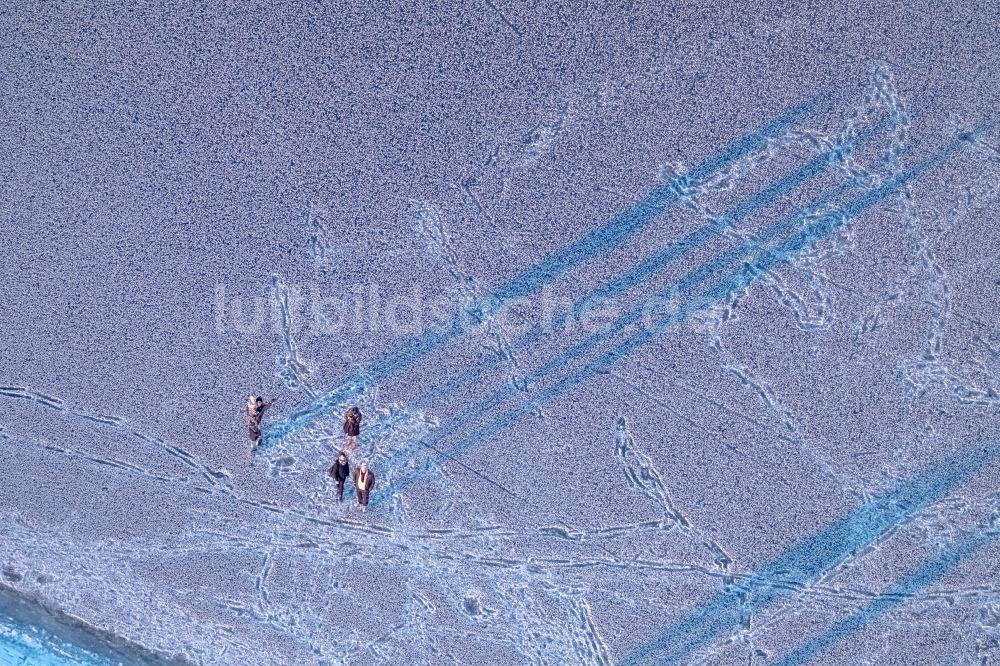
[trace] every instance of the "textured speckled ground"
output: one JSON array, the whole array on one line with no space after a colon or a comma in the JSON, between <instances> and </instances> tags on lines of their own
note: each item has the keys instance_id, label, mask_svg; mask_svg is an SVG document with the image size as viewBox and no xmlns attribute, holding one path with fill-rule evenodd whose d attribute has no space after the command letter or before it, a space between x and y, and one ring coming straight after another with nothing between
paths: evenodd
<instances>
[{"instance_id":1,"label":"textured speckled ground","mask_svg":"<svg viewBox=\"0 0 1000 666\"><path fill-rule=\"evenodd\" d=\"M302 3L8 6L0 10L0 274L0 658L41 664L179 661L200 664L469 663L1000 664L1000 590L996 589L1000 495L1000 235L998 231L1000 12L970 3L886 5L864 12L845 2L784 11L770 5L573 8L491 1L386 9ZM333 300L367 298L373 287L382 300L419 293L447 327L431 332L337 330ZM360 453L381 478L369 512L338 504L325 472L341 439L339 417L353 403L367 415ZM569 304L604 294L607 328L546 327L543 301ZM275 398L262 447L251 461L240 409L251 391ZM265 321L253 333L255 298Z\"/></svg>"}]
</instances>

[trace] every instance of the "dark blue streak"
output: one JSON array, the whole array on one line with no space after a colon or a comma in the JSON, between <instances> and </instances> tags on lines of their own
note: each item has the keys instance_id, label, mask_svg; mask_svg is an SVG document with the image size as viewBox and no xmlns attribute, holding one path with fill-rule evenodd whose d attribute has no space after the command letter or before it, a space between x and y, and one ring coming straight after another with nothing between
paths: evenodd
<instances>
[{"instance_id":1,"label":"dark blue streak","mask_svg":"<svg viewBox=\"0 0 1000 666\"><path fill-rule=\"evenodd\" d=\"M412 339L396 352L381 359L348 380L318 396L283 420L267 425L260 446L265 447L289 435L327 412L340 402L363 391L366 387L392 376L481 322L508 303L533 293L558 276L586 261L618 247L722 167L760 148L770 139L781 134L829 100L828 95L819 95L795 107L779 118L754 133L748 135L688 173L658 188L625 211L499 288L490 295L455 315L447 327Z\"/></svg>"},{"instance_id":2,"label":"dark blue streak","mask_svg":"<svg viewBox=\"0 0 1000 666\"><path fill-rule=\"evenodd\" d=\"M992 530L979 533L956 546L952 546L942 550L913 574L887 592L883 594L851 616L841 621L776 662L776 666L790 666L805 663L834 643L843 639L856 632L873 620L900 604L912 598L922 589L938 580L961 561L1000 537L1000 532Z\"/></svg>"},{"instance_id":3,"label":"dark blue streak","mask_svg":"<svg viewBox=\"0 0 1000 666\"><path fill-rule=\"evenodd\" d=\"M688 302L675 313L647 326L608 352L555 383L536 397L515 409L501 414L490 424L457 442L442 458L448 460L489 439L546 403L594 375L603 372L638 348L691 315L707 308L749 285L758 275L791 258L803 249L839 228L849 220L889 196L898 192L912 180L956 153L969 141L969 137L962 137L929 158L887 180L882 184L831 213L824 215L790 240L765 253L755 261L732 273L715 287ZM383 487L371 501L379 503L392 493L403 489L432 470L428 461L397 482ZM820 202L828 199L828 193L802 211L773 226L761 236L748 242L758 245L807 214ZM576 358L586 348L590 348L611 334L607 332L596 335L564 353L560 358ZM688 288L693 281L701 281L710 273L704 267L688 275L677 284L682 288ZM613 326L618 332L628 325L627 320L636 321L641 313L641 308L636 308ZM746 247L737 247L715 262L730 261L733 256L746 253ZM660 293L674 293L678 286L670 286Z\"/></svg>"}]
</instances>

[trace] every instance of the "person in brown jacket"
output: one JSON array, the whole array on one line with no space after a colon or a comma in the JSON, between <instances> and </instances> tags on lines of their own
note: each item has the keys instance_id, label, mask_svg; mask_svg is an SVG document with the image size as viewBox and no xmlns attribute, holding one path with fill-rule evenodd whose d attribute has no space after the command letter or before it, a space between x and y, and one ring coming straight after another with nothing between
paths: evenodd
<instances>
[{"instance_id":1,"label":"person in brown jacket","mask_svg":"<svg viewBox=\"0 0 1000 666\"><path fill-rule=\"evenodd\" d=\"M362 462L359 467L354 470L353 481L356 489L358 505L366 512L369 496L375 485L375 474L367 467L366 463Z\"/></svg>"},{"instance_id":2,"label":"person in brown jacket","mask_svg":"<svg viewBox=\"0 0 1000 666\"><path fill-rule=\"evenodd\" d=\"M346 438L346 448L351 451L355 450L357 446L357 438L360 433L360 428L362 416L360 411L356 406L352 406L346 413L343 428Z\"/></svg>"}]
</instances>

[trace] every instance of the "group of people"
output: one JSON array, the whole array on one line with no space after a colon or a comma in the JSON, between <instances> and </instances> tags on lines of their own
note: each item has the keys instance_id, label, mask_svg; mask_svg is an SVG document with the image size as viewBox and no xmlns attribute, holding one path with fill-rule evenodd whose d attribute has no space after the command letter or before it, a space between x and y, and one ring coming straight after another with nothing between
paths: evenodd
<instances>
[{"instance_id":1,"label":"group of people","mask_svg":"<svg viewBox=\"0 0 1000 666\"><path fill-rule=\"evenodd\" d=\"M357 495L357 503L363 512L367 510L370 494L375 484L375 474L364 461L355 469L352 477L350 464L346 452L342 450L328 472L335 480L339 501L343 501L343 496L346 479L351 478Z\"/></svg>"},{"instance_id":2,"label":"group of people","mask_svg":"<svg viewBox=\"0 0 1000 666\"><path fill-rule=\"evenodd\" d=\"M362 462L354 470L352 476L349 454L356 451L362 418L360 408L353 406L346 412L343 427L346 444L327 473L335 480L338 496L338 500L342 502L345 484L348 478L352 480L357 496L357 504L363 511L367 510L370 495L375 485L375 475L366 462ZM275 402L265 402L262 397L251 395L248 399L246 409L246 417L251 443L251 456L261 438L260 426L263 412Z\"/></svg>"}]
</instances>

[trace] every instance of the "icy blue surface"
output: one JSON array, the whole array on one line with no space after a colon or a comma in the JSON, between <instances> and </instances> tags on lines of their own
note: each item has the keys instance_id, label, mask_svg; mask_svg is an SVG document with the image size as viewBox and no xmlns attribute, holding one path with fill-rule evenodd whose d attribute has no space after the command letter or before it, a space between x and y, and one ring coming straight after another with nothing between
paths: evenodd
<instances>
[{"instance_id":1,"label":"icy blue surface","mask_svg":"<svg viewBox=\"0 0 1000 666\"><path fill-rule=\"evenodd\" d=\"M1000 11L974 2L796 8L718 3L581 7L493 1L376 8L342 3L10 5L0 9L0 535L0 664L828 664L1000 664L1000 472L1000 85ZM338 500L327 471L343 441L342 414L354 404L365 414L354 463L368 461L378 478L368 511ZM251 453L242 411L249 393L277 401L265 413L262 443Z\"/></svg>"},{"instance_id":2,"label":"icy blue surface","mask_svg":"<svg viewBox=\"0 0 1000 666\"><path fill-rule=\"evenodd\" d=\"M116 662L107 659L98 654L84 650L28 623L8 617L0 615L0 663L12 665L35 666L113 666Z\"/></svg>"},{"instance_id":3,"label":"icy blue surface","mask_svg":"<svg viewBox=\"0 0 1000 666\"><path fill-rule=\"evenodd\" d=\"M0 628L0 663L13 665L36 666L102 666L108 663L104 660L72 657L50 644L38 642L24 632L23 628L16 626Z\"/></svg>"}]
</instances>

